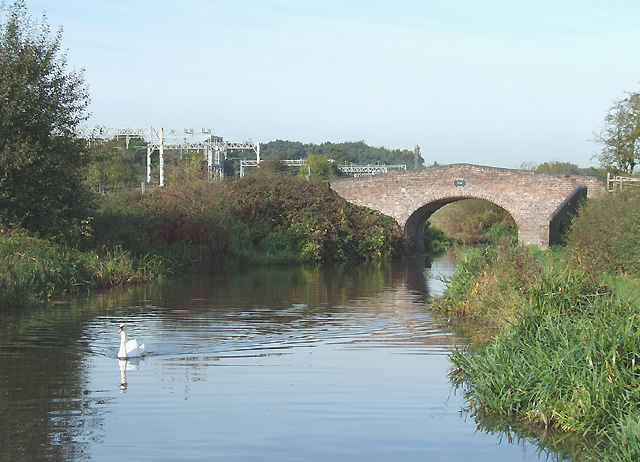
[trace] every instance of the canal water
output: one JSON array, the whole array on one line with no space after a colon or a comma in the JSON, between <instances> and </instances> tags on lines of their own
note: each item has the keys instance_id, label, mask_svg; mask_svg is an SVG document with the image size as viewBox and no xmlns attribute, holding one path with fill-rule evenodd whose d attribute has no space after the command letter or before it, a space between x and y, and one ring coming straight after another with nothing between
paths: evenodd
<instances>
[{"instance_id":1,"label":"canal water","mask_svg":"<svg viewBox=\"0 0 640 462\"><path fill-rule=\"evenodd\" d=\"M405 260L401 262L330 267L271 268L185 278L148 286L95 294L82 300L0 312L0 460L107 461L522 461L546 460L549 456L539 451L534 441L478 429L473 417L461 412L464 402L448 382L448 352L466 342L447 331L445 322L434 318L428 307L428 298L443 291L438 276L452 274L455 263L446 256L431 263L422 258ZM139 360L118 361L119 323L125 323L129 337L144 343L149 355Z\"/></svg>"}]
</instances>

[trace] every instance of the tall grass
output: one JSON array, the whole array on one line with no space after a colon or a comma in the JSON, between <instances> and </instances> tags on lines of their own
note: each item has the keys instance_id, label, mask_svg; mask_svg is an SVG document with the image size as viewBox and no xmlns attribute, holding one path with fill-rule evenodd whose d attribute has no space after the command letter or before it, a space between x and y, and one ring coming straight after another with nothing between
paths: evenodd
<instances>
[{"instance_id":1,"label":"tall grass","mask_svg":"<svg viewBox=\"0 0 640 462\"><path fill-rule=\"evenodd\" d=\"M494 328L498 327L518 310L514 308L522 304L535 281L543 270L546 263L540 251L532 247L518 247L512 245L508 237L495 247L473 248L462 251L455 274L447 280L446 288L441 298L434 299L432 303L435 310L443 312L458 319L463 319Z\"/></svg>"},{"instance_id":2,"label":"tall grass","mask_svg":"<svg viewBox=\"0 0 640 462\"><path fill-rule=\"evenodd\" d=\"M470 404L475 410L524 420L530 423L590 437L587 446L600 442L597 454L598 460L640 460L640 446L635 444L640 436L640 308L635 300L622 300L611 290L598 284L584 272L565 268L545 271L531 290L526 304L495 340L475 352L454 352L450 358L455 367L451 375L453 382L464 388Z\"/></svg>"},{"instance_id":3,"label":"tall grass","mask_svg":"<svg viewBox=\"0 0 640 462\"><path fill-rule=\"evenodd\" d=\"M168 269L160 257L152 256L135 257L118 247L100 253L94 252L84 252L45 240L32 237L20 232L3 232L0 236L0 307L46 300L51 298L89 291L94 288L128 284L154 279L166 274Z\"/></svg>"}]
</instances>

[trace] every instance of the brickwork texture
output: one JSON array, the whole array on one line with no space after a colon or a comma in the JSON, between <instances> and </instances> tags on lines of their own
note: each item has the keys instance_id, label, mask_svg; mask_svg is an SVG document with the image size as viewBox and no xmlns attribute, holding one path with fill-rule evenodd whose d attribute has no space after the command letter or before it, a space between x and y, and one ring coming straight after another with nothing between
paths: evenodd
<instances>
[{"instance_id":1,"label":"brickwork texture","mask_svg":"<svg viewBox=\"0 0 640 462\"><path fill-rule=\"evenodd\" d=\"M463 199L474 198L486 200L504 208L513 218L518 228L519 243L523 245L537 245L541 248L546 248L558 238L582 200L589 194L598 194L605 190L603 184L592 178L545 174L526 170L506 169L466 164L454 164L443 166L436 166L417 171L397 172L381 175L336 180L331 183L331 187L350 202L377 210L394 218L404 230L410 250L417 253L424 252L424 226L431 214L444 205Z\"/></svg>"}]
</instances>

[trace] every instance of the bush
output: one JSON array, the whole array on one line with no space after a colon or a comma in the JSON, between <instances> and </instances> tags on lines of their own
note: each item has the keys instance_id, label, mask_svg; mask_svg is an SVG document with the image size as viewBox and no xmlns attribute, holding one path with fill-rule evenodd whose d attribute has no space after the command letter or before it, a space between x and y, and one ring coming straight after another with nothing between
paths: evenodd
<instances>
[{"instance_id":1,"label":"bush","mask_svg":"<svg viewBox=\"0 0 640 462\"><path fill-rule=\"evenodd\" d=\"M403 235L394 220L377 212L350 204L331 189L325 182L275 176L257 176L226 182L231 188L231 205L234 216L238 216L251 229L255 246L260 247L265 240L272 240L276 232L284 250L296 252L301 261L333 261L378 260L399 255L403 250Z\"/></svg>"},{"instance_id":2,"label":"bush","mask_svg":"<svg viewBox=\"0 0 640 462\"><path fill-rule=\"evenodd\" d=\"M94 221L96 232L92 244L94 248L106 242L138 254L161 255L175 265L197 267L202 269L215 268L228 264L252 264L331 261L376 260L398 256L403 250L403 235L394 220L379 213L349 203L337 195L326 183L276 175L261 174L221 182L187 181L173 184L145 197L131 197L120 203L107 198Z\"/></svg>"},{"instance_id":3,"label":"bush","mask_svg":"<svg viewBox=\"0 0 640 462\"><path fill-rule=\"evenodd\" d=\"M425 227L425 234L424 238L425 244L425 249L432 254L438 254L449 248L453 247L455 244L455 240L449 237L440 229L427 223L428 226Z\"/></svg>"},{"instance_id":4,"label":"bush","mask_svg":"<svg viewBox=\"0 0 640 462\"><path fill-rule=\"evenodd\" d=\"M577 216L572 222L567 239L568 247L572 252L578 264L594 274L606 272L627 274L636 277L640 276L640 187L629 187L615 193L608 194L589 200L580 210Z\"/></svg>"}]
</instances>

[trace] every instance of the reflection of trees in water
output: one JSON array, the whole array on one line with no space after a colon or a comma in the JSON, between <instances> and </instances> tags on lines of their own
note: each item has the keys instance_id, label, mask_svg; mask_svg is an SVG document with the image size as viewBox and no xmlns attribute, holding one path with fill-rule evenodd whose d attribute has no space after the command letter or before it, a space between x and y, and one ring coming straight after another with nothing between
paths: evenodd
<instances>
[{"instance_id":1,"label":"reflection of trees in water","mask_svg":"<svg viewBox=\"0 0 640 462\"><path fill-rule=\"evenodd\" d=\"M162 344L155 343L152 347L155 354L175 354L185 341L191 346L188 350L210 355L222 349L280 344L285 345L291 340L321 337L328 328L341 337L340 327L354 328L368 325L374 317L383 314L390 330L397 329L398 338L413 328L414 320L408 319L413 314L426 312L426 282L424 273L430 262L422 258L411 258L387 263L367 263L330 266L326 265L255 268L167 280L160 284L134 288L125 295L120 291L110 291L93 300L113 317L145 325L154 335L162 337ZM414 341L435 344L439 342L429 330L419 329ZM376 338L381 339L386 335L382 326ZM154 338L146 338L152 345Z\"/></svg>"},{"instance_id":2,"label":"reflection of trees in water","mask_svg":"<svg viewBox=\"0 0 640 462\"><path fill-rule=\"evenodd\" d=\"M411 258L387 263L374 262L344 265L307 265L224 271L209 275L192 276L167 280L162 283L105 291L92 297L92 303L113 315L145 313L161 305L163 309L184 308L184 301L188 299L195 300L189 310L211 310L211 305L198 305L198 300L215 300L233 310L238 300L242 300L241 310L252 307L288 308L294 304L304 303L311 310L348 305L351 301L373 296L386 290L400 289L409 291L424 299L427 289L424 272L431 262L425 258Z\"/></svg>"},{"instance_id":3,"label":"reflection of trees in water","mask_svg":"<svg viewBox=\"0 0 640 462\"><path fill-rule=\"evenodd\" d=\"M237 322L238 317L246 316L247 325L256 326L259 335L296 332L334 322L340 327L353 311L372 312L397 311L420 312L425 310L425 259L409 259L388 264L376 263L336 266L306 266L258 269L171 280L162 283L107 291L92 295L88 300L77 300L69 304L5 310L0 317L0 443L0 460L69 460L88 459L90 445L101 438L103 419L101 412L105 397L100 391L89 390L90 350L106 348L90 338L88 323L102 316L113 320L115 349L117 323L127 316L144 315L147 322L160 322L170 328L182 324L202 324L204 316L209 324L220 321L223 328ZM216 334L205 340L211 345Z\"/></svg>"},{"instance_id":4,"label":"reflection of trees in water","mask_svg":"<svg viewBox=\"0 0 640 462\"><path fill-rule=\"evenodd\" d=\"M335 266L304 266L265 268L231 272L226 272L183 279L158 287L156 293L148 294L154 304L161 305L161 322L181 324L200 323L204 317L209 322L228 322L239 317L256 323L263 332L278 331L321 323L328 317L361 309L371 312L387 309L397 297L397 303L425 311L425 297L424 260L411 259L390 264L371 263ZM298 323L302 318L307 323L303 326Z\"/></svg>"},{"instance_id":5,"label":"reflection of trees in water","mask_svg":"<svg viewBox=\"0 0 640 462\"><path fill-rule=\"evenodd\" d=\"M87 458L88 443L98 438L101 421L98 398L86 389L86 348L82 346L83 317L91 315L90 311L77 310L71 304L60 307L37 307L3 312L0 318L0 372L0 460L58 460L63 461Z\"/></svg>"},{"instance_id":6,"label":"reflection of trees in water","mask_svg":"<svg viewBox=\"0 0 640 462\"><path fill-rule=\"evenodd\" d=\"M185 280L183 285L177 284L164 287L162 299L166 302L165 306L171 306L171 299L176 298L181 300L197 292L202 299L241 300L258 306L289 308L292 304L305 303L311 310L348 305L351 301L373 296L386 290L392 290L400 287L424 295L425 287L423 272L425 264L424 259L408 259L389 263L366 263L345 265L281 267L225 272Z\"/></svg>"}]
</instances>

